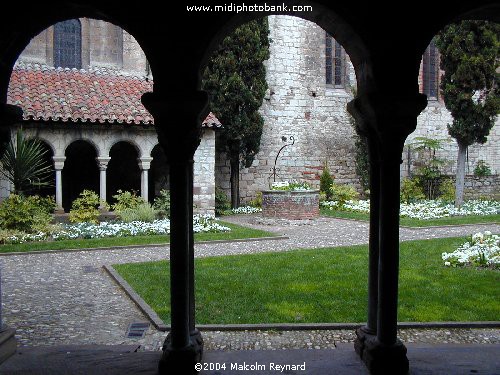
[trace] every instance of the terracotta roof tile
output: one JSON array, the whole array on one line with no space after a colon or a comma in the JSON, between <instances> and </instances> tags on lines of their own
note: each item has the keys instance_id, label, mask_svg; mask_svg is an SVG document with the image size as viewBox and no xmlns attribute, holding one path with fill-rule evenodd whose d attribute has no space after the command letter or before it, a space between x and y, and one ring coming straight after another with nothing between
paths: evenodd
<instances>
[{"instance_id":1,"label":"terracotta roof tile","mask_svg":"<svg viewBox=\"0 0 500 375\"><path fill-rule=\"evenodd\" d=\"M153 82L143 77L132 76L121 72L105 68L92 68L88 70L83 70L63 68L55 68L44 65L18 62L13 69L8 90L8 103L22 107L24 120L75 122L105 123L154 124L154 119L142 104L141 99L142 94L153 90ZM217 128L222 127L219 121L211 112L202 123L202 127Z\"/></svg>"}]
</instances>

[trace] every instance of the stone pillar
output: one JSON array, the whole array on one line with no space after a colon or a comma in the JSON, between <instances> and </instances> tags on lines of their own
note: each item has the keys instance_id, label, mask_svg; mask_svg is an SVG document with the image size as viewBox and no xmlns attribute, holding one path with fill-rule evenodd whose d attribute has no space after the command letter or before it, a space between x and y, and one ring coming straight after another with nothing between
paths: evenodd
<instances>
[{"instance_id":1,"label":"stone pillar","mask_svg":"<svg viewBox=\"0 0 500 375\"><path fill-rule=\"evenodd\" d=\"M106 173L108 164L111 158L109 157L96 157L96 159L100 173L100 190L99 194L100 198L100 202L99 211L106 211L105 203L107 200L107 175Z\"/></svg>"},{"instance_id":2,"label":"stone pillar","mask_svg":"<svg viewBox=\"0 0 500 375\"><path fill-rule=\"evenodd\" d=\"M176 93L171 97L163 98L156 93L147 93L143 95L142 102L154 118L159 141L165 151L170 166L171 222L170 234L171 330L163 346L163 354L159 364L159 374L191 374L198 373L193 366L202 359L203 342L199 333L195 328L193 312L194 312L194 252L192 248L192 213L193 155L200 142L202 116L207 114L208 99L206 93L191 91L192 92Z\"/></svg>"},{"instance_id":3,"label":"stone pillar","mask_svg":"<svg viewBox=\"0 0 500 375\"><path fill-rule=\"evenodd\" d=\"M147 203L149 198L148 195L149 190L148 181L149 183L148 176L148 172L150 168L151 162L153 158L151 157L141 157L137 159L139 164L139 167L141 171L141 196Z\"/></svg>"},{"instance_id":4,"label":"stone pillar","mask_svg":"<svg viewBox=\"0 0 500 375\"><path fill-rule=\"evenodd\" d=\"M55 171L56 189L56 204L55 213L63 213L64 211L62 204L62 171L64 167L64 163L66 158L65 156L53 156L54 166Z\"/></svg>"},{"instance_id":5,"label":"stone pillar","mask_svg":"<svg viewBox=\"0 0 500 375\"><path fill-rule=\"evenodd\" d=\"M405 138L415 130L418 115L426 106L426 96L419 94L409 97L400 96L394 97L378 93L360 95L349 104L349 110L361 124L369 139L371 204L370 220L368 324L358 331L355 347L372 374L408 374L409 364L406 355L406 348L397 336L398 279L399 273L399 219L400 165Z\"/></svg>"}]
</instances>

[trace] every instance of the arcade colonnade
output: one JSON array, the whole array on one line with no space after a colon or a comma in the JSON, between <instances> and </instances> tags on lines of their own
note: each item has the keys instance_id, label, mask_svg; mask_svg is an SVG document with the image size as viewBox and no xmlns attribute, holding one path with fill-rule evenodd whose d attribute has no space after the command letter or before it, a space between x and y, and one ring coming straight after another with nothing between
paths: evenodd
<instances>
[{"instance_id":1,"label":"arcade colonnade","mask_svg":"<svg viewBox=\"0 0 500 375\"><path fill-rule=\"evenodd\" d=\"M404 9L374 2L364 3L357 1L339 3L326 0L306 1L312 7L306 11L283 9L241 12L190 10L181 2L170 4L166 13L159 2L147 1L125 5L118 1L74 0L70 2L35 2L19 10L0 13L0 96L0 118L2 126L19 122L21 114L17 107L4 104L12 66L32 36L58 20L80 17L92 17L114 22L134 36L144 50L155 80L153 91L142 95L142 103L153 116L158 138L169 162L171 205L170 264L170 281L171 313L171 329L165 341L159 367L160 374L195 374L194 364L200 361L203 350L202 336L195 324L193 214L193 196L194 156L201 139L201 121L209 112L207 94L199 90L201 69L220 41L238 25L254 18L272 14L295 15L315 22L343 45L353 64L357 79L357 97L347 105L369 142L371 196L368 282L367 325L357 331L356 350L373 374L407 374L409 367L405 346L397 337L399 250L399 186L400 165L404 140L416 127L417 117L427 104L427 98L418 91L418 74L421 57L433 36L448 23L462 19L483 19L500 20L500 5L495 0L477 0L473 2L458 2L452 7L445 3L408 0ZM282 5L283 1L267 0L266 5ZM430 9L422 24L422 9ZM203 5L216 5L216 1L206 0ZM244 2L235 0L236 5Z\"/></svg>"}]
</instances>

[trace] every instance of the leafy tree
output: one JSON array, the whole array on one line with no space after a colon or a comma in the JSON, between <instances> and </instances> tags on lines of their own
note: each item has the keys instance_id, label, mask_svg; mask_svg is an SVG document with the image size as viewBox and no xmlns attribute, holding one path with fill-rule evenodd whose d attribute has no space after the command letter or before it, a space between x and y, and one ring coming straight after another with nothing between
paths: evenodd
<instances>
[{"instance_id":1,"label":"leafy tree","mask_svg":"<svg viewBox=\"0 0 500 375\"><path fill-rule=\"evenodd\" d=\"M239 173L241 164L248 168L259 150L263 126L263 119L258 110L262 104L267 86L263 61L269 58L269 31L267 17L243 25L238 28L229 36L224 39L210 60L204 73L203 88L208 92L211 102L211 110L221 121L223 127L218 133L217 146L218 152L226 152L230 160L231 174L231 205L234 209L239 206Z\"/></svg>"},{"instance_id":2,"label":"leafy tree","mask_svg":"<svg viewBox=\"0 0 500 375\"><path fill-rule=\"evenodd\" d=\"M1 159L2 168L0 171L13 186L13 193L18 194L28 193L36 187L50 186L50 180L52 172L52 167L47 162L45 158L47 151L43 146L42 142L34 138L30 139L25 138L21 129L18 129L15 140L11 139L5 150Z\"/></svg>"},{"instance_id":3,"label":"leafy tree","mask_svg":"<svg viewBox=\"0 0 500 375\"><path fill-rule=\"evenodd\" d=\"M499 66L500 32L500 25L492 22L482 21L462 21L459 23L451 24L444 28L437 37L436 43L441 53L441 67L445 72L442 79L441 88L446 107L451 113L453 117L453 123L448 125L448 133L457 140L458 148L455 205L460 206L463 202L466 151L469 146L475 143L484 144L494 123L500 108L499 90L496 81L498 77L496 70Z\"/></svg>"}]
</instances>

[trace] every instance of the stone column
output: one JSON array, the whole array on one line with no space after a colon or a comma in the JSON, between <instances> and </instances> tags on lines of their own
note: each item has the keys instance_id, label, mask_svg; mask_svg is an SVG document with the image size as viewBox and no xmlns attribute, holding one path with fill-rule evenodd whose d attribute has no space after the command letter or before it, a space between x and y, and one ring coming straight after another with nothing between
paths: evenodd
<instances>
[{"instance_id":1,"label":"stone column","mask_svg":"<svg viewBox=\"0 0 500 375\"><path fill-rule=\"evenodd\" d=\"M108 164L111 158L109 157L96 157L96 159L100 173L100 190L99 194L100 198L100 202L99 211L106 211L105 203L107 200L107 184L106 186L107 178L107 172L106 174Z\"/></svg>"},{"instance_id":2,"label":"stone column","mask_svg":"<svg viewBox=\"0 0 500 375\"><path fill-rule=\"evenodd\" d=\"M148 194L149 190L148 181L148 172L150 168L151 162L153 158L151 157L141 157L137 159L139 164L139 167L141 171L141 196L147 203L148 201Z\"/></svg>"},{"instance_id":3,"label":"stone column","mask_svg":"<svg viewBox=\"0 0 500 375\"><path fill-rule=\"evenodd\" d=\"M194 268L192 245L192 205L193 159L194 153L200 141L202 115L206 115L208 100L206 93L192 91L176 94L171 97L162 97L155 93L147 93L143 95L142 102L155 119L155 123L159 141L165 151L170 167L171 220L170 237L171 321L171 330L163 346L163 354L159 364L159 374L165 374L177 373L188 374L197 373L193 365L201 361L203 346L201 335L195 328L192 313L194 309L194 277Z\"/></svg>"},{"instance_id":4,"label":"stone column","mask_svg":"<svg viewBox=\"0 0 500 375\"><path fill-rule=\"evenodd\" d=\"M350 103L350 111L360 118L369 138L369 146L371 177L370 183L372 188L370 220L368 320L366 327L358 331L355 347L372 374L406 374L410 368L406 354L406 348L397 336L398 279L399 275L399 217L400 165L405 138L416 129L417 117L426 105L426 96L419 94L409 97L402 96L392 97L383 93L373 93L359 96Z\"/></svg>"},{"instance_id":5,"label":"stone column","mask_svg":"<svg viewBox=\"0 0 500 375\"><path fill-rule=\"evenodd\" d=\"M53 156L54 166L55 171L56 189L56 204L55 213L63 213L64 211L62 204L62 171L64 167L64 163L66 158L65 156Z\"/></svg>"}]
</instances>

